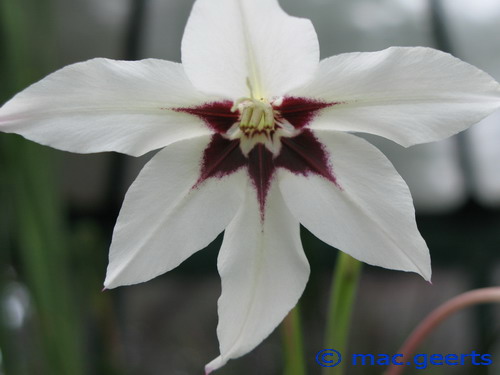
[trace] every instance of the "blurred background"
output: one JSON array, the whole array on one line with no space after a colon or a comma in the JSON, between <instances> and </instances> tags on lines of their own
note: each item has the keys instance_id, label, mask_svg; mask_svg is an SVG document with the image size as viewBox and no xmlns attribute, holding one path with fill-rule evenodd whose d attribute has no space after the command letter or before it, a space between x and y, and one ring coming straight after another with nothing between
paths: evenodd
<instances>
[{"instance_id":1,"label":"blurred background","mask_svg":"<svg viewBox=\"0 0 500 375\"><path fill-rule=\"evenodd\" d=\"M173 271L145 284L101 292L111 234L125 192L150 155L137 159L116 154L75 155L42 147L14 135L0 134L0 374L5 375L171 375L202 374L204 364L218 355L216 302L221 288L216 269L216 258L221 238ZM425 315L445 300L473 288L500 285L500 116L498 112L466 132L443 142L404 149L380 138L368 138L385 152L410 186L415 202L419 227L430 248L433 260L433 285L415 275L364 266L352 324L350 351L358 353L395 353L406 336ZM99 56L118 59L162 58L180 62L180 42L193 0L0 0L0 104L47 74L67 64ZM500 1L489 0L279 0L283 8L290 14L311 19L318 33L323 57L350 51L371 51L393 46L430 46L448 51L500 79ZM419 351L425 353L491 353L495 362L492 366L437 367L425 369L426 374L461 374L488 375L500 373L500 308L492 304L461 311L439 328ZM322 347L328 293L337 251L325 245L303 229L302 238L313 273L301 302L306 355L310 374L321 373L313 358ZM217 374L282 374L282 338L278 329L252 353L230 363ZM347 374L381 374L382 367L349 367ZM407 368L407 374L421 372Z\"/></svg>"}]
</instances>

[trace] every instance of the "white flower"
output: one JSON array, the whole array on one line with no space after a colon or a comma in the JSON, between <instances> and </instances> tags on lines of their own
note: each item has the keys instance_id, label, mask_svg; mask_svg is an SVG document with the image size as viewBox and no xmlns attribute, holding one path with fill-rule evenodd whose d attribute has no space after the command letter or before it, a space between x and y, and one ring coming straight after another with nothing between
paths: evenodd
<instances>
[{"instance_id":1,"label":"white flower","mask_svg":"<svg viewBox=\"0 0 500 375\"><path fill-rule=\"evenodd\" d=\"M442 139L467 128L500 107L500 87L489 75L449 55L429 48L390 48L381 52L343 54L320 61L316 34L310 21L289 16L281 10L276 0L197 0L187 24L182 45L182 64L152 59L133 62L96 59L63 68L18 94L0 109L0 129L57 148L80 153L116 151L136 156L162 147L136 179L127 194L115 228L105 286L109 288L143 282L172 269L226 229L217 264L222 280L218 333L221 355L206 366L207 373L250 351L272 332L301 296L310 272L299 238L299 222L320 239L366 263L392 269L417 272L428 280L431 274L428 250L416 227L412 202L407 186L387 159L369 143L347 132L364 132L383 136L405 146Z\"/></svg>"}]
</instances>

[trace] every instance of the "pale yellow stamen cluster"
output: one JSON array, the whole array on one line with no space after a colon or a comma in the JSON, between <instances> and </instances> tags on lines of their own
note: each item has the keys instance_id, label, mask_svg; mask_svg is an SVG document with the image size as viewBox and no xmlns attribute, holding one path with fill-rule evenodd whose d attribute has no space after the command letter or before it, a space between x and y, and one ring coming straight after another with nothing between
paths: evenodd
<instances>
[{"instance_id":1,"label":"pale yellow stamen cluster","mask_svg":"<svg viewBox=\"0 0 500 375\"><path fill-rule=\"evenodd\" d=\"M294 127L281 117L279 111L274 108L274 106L280 107L283 98L275 98L270 102L262 98L260 99L244 97L235 101L231 109L232 112L239 111L239 119L228 131L226 136L230 139L239 139L242 152L246 157L256 144L262 144L275 155L279 154L281 147L281 143L280 139L283 137L291 137L299 133Z\"/></svg>"},{"instance_id":2,"label":"pale yellow stamen cluster","mask_svg":"<svg viewBox=\"0 0 500 375\"><path fill-rule=\"evenodd\" d=\"M245 136L250 137L257 135L265 134L267 137L271 136L275 129L275 118L272 105L266 101L249 98L242 98L235 102L231 110L233 112L239 111L240 113L239 127L241 131Z\"/></svg>"},{"instance_id":3,"label":"pale yellow stamen cluster","mask_svg":"<svg viewBox=\"0 0 500 375\"><path fill-rule=\"evenodd\" d=\"M250 97L244 97L235 101L231 109L232 112L239 111L239 120L228 130L227 135L229 139L239 139L242 152L246 157L256 144L262 144L275 155L279 154L281 146L280 138L293 136L296 132L294 128L280 117L279 111L275 110L273 106L280 107L283 98L274 98L271 102L254 92L253 88L249 79L247 79L247 84L250 93Z\"/></svg>"}]
</instances>

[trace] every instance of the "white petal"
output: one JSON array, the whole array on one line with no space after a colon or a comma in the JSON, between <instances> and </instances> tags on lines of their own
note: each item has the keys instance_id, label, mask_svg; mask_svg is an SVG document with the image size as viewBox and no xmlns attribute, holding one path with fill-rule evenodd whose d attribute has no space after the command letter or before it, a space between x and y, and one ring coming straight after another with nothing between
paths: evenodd
<instances>
[{"instance_id":1,"label":"white petal","mask_svg":"<svg viewBox=\"0 0 500 375\"><path fill-rule=\"evenodd\" d=\"M404 146L439 140L452 135L479 121L500 107L500 85L486 73L450 55L433 49L420 47L411 48L401 47L394 47L379 52L342 54L322 61L315 79L305 86L291 93L291 95L310 97L340 103L323 112L314 122L313 128L372 133L395 141Z\"/></svg>"},{"instance_id":2,"label":"white petal","mask_svg":"<svg viewBox=\"0 0 500 375\"><path fill-rule=\"evenodd\" d=\"M319 47L315 31L309 20L292 17L286 14L280 7L277 0L198 0L195 4L187 24L182 43L182 60L187 74L197 88L204 91L224 95L234 98L250 96L246 81L248 77L256 97L271 97L285 94L289 90L303 84L312 78L319 62Z\"/></svg>"},{"instance_id":3,"label":"white petal","mask_svg":"<svg viewBox=\"0 0 500 375\"><path fill-rule=\"evenodd\" d=\"M295 305L302 293L309 276L309 266L300 242L299 225L285 205L275 183L268 196L264 221L262 225L259 207L255 192L251 187L247 193L245 203L226 230L218 261L218 267L222 282L222 294L218 302L219 314L218 336L220 344L221 355L206 365L207 374L222 366L230 359L245 355L269 335Z\"/></svg>"},{"instance_id":4,"label":"white petal","mask_svg":"<svg viewBox=\"0 0 500 375\"><path fill-rule=\"evenodd\" d=\"M202 152L208 143L208 137L200 137L174 143L161 151L146 165L128 191L114 231L109 258L109 264L104 285L109 288L146 281L174 268L195 252L207 246L226 226L234 216L242 202L246 179L244 172L239 172L223 178L210 178L195 188L199 175Z\"/></svg>"},{"instance_id":5,"label":"white petal","mask_svg":"<svg viewBox=\"0 0 500 375\"><path fill-rule=\"evenodd\" d=\"M319 239L337 248L366 263L391 269L417 272L429 281L431 274L430 261L428 249L416 226L414 210L410 193L406 184L383 154L368 142L353 135L337 132L320 131L315 133L329 152L332 170L339 186L324 178L316 175L305 176L292 174L286 171L280 171L280 187L286 203L297 219Z\"/></svg>"},{"instance_id":6,"label":"white petal","mask_svg":"<svg viewBox=\"0 0 500 375\"><path fill-rule=\"evenodd\" d=\"M117 61L99 58L68 66L50 75L21 92L3 106L0 110L0 131L19 134L31 140L60 149L74 152L85 153L107 151L116 151L134 155L140 155L176 141L209 133L208 128L196 118L170 110L175 107L196 105L208 99L197 92L187 78L181 65L166 61L151 59L140 61Z\"/></svg>"}]
</instances>

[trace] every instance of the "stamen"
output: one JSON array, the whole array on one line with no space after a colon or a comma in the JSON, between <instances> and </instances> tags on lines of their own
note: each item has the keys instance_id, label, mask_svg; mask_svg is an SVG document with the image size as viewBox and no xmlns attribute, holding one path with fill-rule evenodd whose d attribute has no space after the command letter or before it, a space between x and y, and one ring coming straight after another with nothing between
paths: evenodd
<instances>
[{"instance_id":1,"label":"stamen","mask_svg":"<svg viewBox=\"0 0 500 375\"><path fill-rule=\"evenodd\" d=\"M273 108L275 100L271 102L264 99L260 99L244 97L235 101L231 109L232 112L239 111L239 120L229 130L227 134L228 139L240 139L240 146L244 155L248 156L249 152L258 144L264 144L269 151L274 155L278 155L281 147L280 137L289 137L295 135L295 128L282 119L279 112Z\"/></svg>"},{"instance_id":2,"label":"stamen","mask_svg":"<svg viewBox=\"0 0 500 375\"><path fill-rule=\"evenodd\" d=\"M248 110L252 110L252 114L251 118L249 122L250 127L256 128L260 131L262 121L265 116L265 112L263 111L261 107L257 106Z\"/></svg>"},{"instance_id":3,"label":"stamen","mask_svg":"<svg viewBox=\"0 0 500 375\"><path fill-rule=\"evenodd\" d=\"M231 110L234 111L238 110L240 113L239 127L244 134L249 137L253 136L256 134L264 134L269 137L275 130L275 125L274 112L272 106L267 101L248 98L241 98L235 102Z\"/></svg>"},{"instance_id":4,"label":"stamen","mask_svg":"<svg viewBox=\"0 0 500 375\"><path fill-rule=\"evenodd\" d=\"M240 122L240 127L244 127L247 126L243 124L249 124L253 115L254 109L251 107L248 108L248 107L243 110L243 111Z\"/></svg>"}]
</instances>

